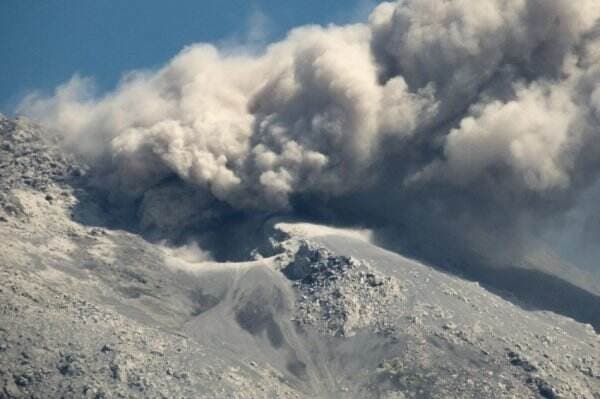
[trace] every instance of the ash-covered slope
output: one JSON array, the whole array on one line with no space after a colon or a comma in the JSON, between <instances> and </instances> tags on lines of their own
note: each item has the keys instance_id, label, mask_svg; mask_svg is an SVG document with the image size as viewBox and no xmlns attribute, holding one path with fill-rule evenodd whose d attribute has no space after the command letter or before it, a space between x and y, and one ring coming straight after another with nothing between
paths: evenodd
<instances>
[{"instance_id":1,"label":"ash-covered slope","mask_svg":"<svg viewBox=\"0 0 600 399\"><path fill-rule=\"evenodd\" d=\"M353 231L270 218L255 230L256 241L264 242L251 261L220 263L188 257L190 249L175 249L147 241L130 229L115 228L114 215L86 185L86 167L65 153L35 126L23 120L0 120L2 145L0 151L2 199L0 206L0 398L118 397L295 398L597 398L600 391L600 342L592 327L552 313L529 311L490 292L478 285L439 271L372 244L369 231Z\"/></svg>"}]
</instances>

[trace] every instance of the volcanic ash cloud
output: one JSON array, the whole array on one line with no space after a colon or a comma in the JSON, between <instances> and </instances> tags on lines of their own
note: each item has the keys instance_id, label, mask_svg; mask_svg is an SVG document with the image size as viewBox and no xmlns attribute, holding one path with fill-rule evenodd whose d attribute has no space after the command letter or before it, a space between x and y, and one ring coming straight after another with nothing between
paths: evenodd
<instances>
[{"instance_id":1,"label":"volcanic ash cloud","mask_svg":"<svg viewBox=\"0 0 600 399\"><path fill-rule=\"evenodd\" d=\"M298 197L316 208L355 207L359 213L400 225L419 216L445 219L464 229L530 234L548 218L572 208L583 191L597 181L600 156L600 43L598 25L600 3L594 0L569 1L565 0L407 0L377 5L367 22L348 26L300 27L291 31L284 40L270 45L259 55L234 54L203 43L189 46L158 71L128 73L114 91L95 97L91 80L75 76L49 97L29 95L19 110L64 133L68 143L94 164L99 184L117 201L140 200L166 181L178 180L193 190L191 205L200 213L239 210L246 212L292 210Z\"/></svg>"}]
</instances>

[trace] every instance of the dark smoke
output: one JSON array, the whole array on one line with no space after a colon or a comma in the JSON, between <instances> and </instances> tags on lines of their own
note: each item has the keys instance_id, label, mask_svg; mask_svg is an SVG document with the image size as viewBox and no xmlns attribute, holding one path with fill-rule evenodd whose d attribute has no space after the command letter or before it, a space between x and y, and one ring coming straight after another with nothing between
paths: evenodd
<instances>
[{"instance_id":1,"label":"dark smoke","mask_svg":"<svg viewBox=\"0 0 600 399\"><path fill-rule=\"evenodd\" d=\"M285 40L268 46L260 55L230 55L204 43L188 47L158 71L128 74L115 91L96 97L88 80L76 77L57 89L52 97L29 96L19 110L64 133L69 145L88 158L95 167L96 184L106 191L114 203L136 207L142 227L169 236L190 228L218 237L220 229L236 220L257 220L271 213L286 213L338 223L354 223L383 229L396 238L396 244L432 260L465 259L472 253L487 253L485 262L505 263L521 256L539 239L566 229L563 223L598 179L600 168L600 42L598 26L600 3L595 0L404 0L378 5L366 23L346 26L302 27L291 31ZM586 243L598 237L598 222L585 232Z\"/></svg>"}]
</instances>

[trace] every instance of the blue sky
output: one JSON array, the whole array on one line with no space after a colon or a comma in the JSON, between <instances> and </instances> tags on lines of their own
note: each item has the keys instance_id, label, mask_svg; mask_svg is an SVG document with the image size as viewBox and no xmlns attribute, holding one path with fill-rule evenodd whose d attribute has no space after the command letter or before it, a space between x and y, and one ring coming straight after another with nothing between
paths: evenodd
<instances>
[{"instance_id":1,"label":"blue sky","mask_svg":"<svg viewBox=\"0 0 600 399\"><path fill-rule=\"evenodd\" d=\"M196 42L208 42L219 44L243 41L258 21L265 41L272 41L282 37L292 27L312 23L322 24L351 22L365 18L374 1L368 0L181 0L174 1L144 0L1 0L0 5L0 95L0 112L9 114L24 95L33 90L48 92L77 73L94 77L100 90L107 90L115 85L122 73L132 69L154 67L164 63L184 46Z\"/></svg>"}]
</instances>

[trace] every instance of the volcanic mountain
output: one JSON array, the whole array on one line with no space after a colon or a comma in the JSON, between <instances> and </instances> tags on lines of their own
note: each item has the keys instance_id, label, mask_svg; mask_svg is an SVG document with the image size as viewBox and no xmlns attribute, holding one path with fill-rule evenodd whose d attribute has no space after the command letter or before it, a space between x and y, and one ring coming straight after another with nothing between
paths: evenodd
<instances>
[{"instance_id":1,"label":"volcanic mountain","mask_svg":"<svg viewBox=\"0 0 600 399\"><path fill-rule=\"evenodd\" d=\"M194 234L169 236L168 221L184 218L174 204L160 229L153 223L158 217L153 203L180 195L181 184L172 181L143 200L147 203L137 214L126 216L94 184L95 170L65 148L60 136L23 118L11 119L0 119L0 398L124 398L128 397L247 398L600 398L600 340L592 325L598 327L600 300L592 280L574 274L570 282L558 277L559 262L540 255L535 261L481 280L479 274L439 268L406 257L377 240L377 232L356 227L329 226L287 215L268 215L228 230L228 237L211 255L193 240ZM518 280L532 278L528 283L534 293L528 296ZM543 260L553 264L542 278ZM228 251L236 256L213 256Z\"/></svg>"}]
</instances>

